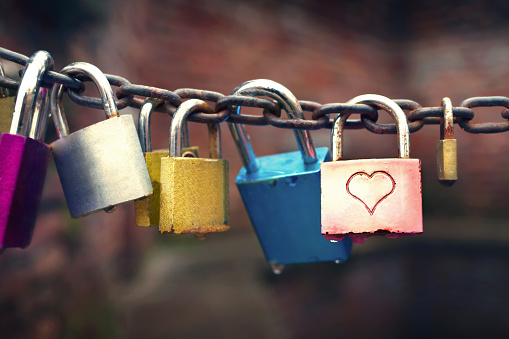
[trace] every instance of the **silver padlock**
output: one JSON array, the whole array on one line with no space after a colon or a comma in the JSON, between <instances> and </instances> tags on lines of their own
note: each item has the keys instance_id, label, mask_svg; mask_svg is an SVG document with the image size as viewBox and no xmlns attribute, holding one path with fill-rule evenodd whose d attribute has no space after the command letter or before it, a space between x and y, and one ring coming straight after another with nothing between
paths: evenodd
<instances>
[{"instance_id":1,"label":"silver padlock","mask_svg":"<svg viewBox=\"0 0 509 339\"><path fill-rule=\"evenodd\" d=\"M110 211L115 206L130 201L145 197L153 193L152 186L139 141L132 115L119 115L114 99L113 92L104 74L96 66L83 62L79 62L68 65L60 72L69 75L86 75L94 81L102 98L107 120L90 126L70 134L63 111L61 101L63 90L62 84L55 84L52 89L50 106L59 139L51 144L56 164L70 213L73 218L80 217L101 210Z\"/></svg>"}]
</instances>

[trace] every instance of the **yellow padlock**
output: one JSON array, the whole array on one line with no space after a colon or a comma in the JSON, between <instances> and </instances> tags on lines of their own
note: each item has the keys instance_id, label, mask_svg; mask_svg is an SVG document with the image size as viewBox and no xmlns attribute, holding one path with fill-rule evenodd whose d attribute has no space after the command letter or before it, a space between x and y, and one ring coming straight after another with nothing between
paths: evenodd
<instances>
[{"instance_id":1,"label":"yellow padlock","mask_svg":"<svg viewBox=\"0 0 509 339\"><path fill-rule=\"evenodd\" d=\"M225 231L229 229L229 202L228 161L221 159L221 145L219 124L208 124L210 158L194 158L182 157L182 128L188 115L196 111L212 113L212 108L202 100L192 99L181 104L173 116L170 132L170 144L169 157L161 158L161 195L160 224L159 229L161 233L166 232L180 234L194 234L198 237L202 237L211 232Z\"/></svg>"},{"instance_id":2,"label":"yellow padlock","mask_svg":"<svg viewBox=\"0 0 509 339\"><path fill-rule=\"evenodd\" d=\"M153 188L153 195L135 201L135 217L137 226L158 226L160 218L160 180L161 158L169 156L169 150L160 150L152 151L150 124L151 114L156 107L164 103L163 99L147 98L141 106L138 121L138 134L140 142ZM183 156L188 157L198 157L198 147L189 147L189 135L186 121L184 132L184 143Z\"/></svg>"}]
</instances>

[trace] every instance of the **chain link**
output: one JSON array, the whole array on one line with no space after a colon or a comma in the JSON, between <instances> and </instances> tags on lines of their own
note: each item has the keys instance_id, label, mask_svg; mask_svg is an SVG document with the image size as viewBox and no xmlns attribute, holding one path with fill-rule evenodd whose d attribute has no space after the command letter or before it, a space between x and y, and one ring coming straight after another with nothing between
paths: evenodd
<instances>
[{"instance_id":1,"label":"chain link","mask_svg":"<svg viewBox=\"0 0 509 339\"><path fill-rule=\"evenodd\" d=\"M280 128L311 130L326 128L331 129L333 125L333 115L344 113L359 114L360 118L346 120L345 129L366 129L377 134L397 134L396 124L378 124L378 112L375 107L361 104L332 103L322 104L311 101L298 101L304 111L312 112L311 119L290 119L281 117L281 107L274 101L256 97L236 96L227 96L217 92L197 89L186 88L170 90L130 83L127 79L119 76L106 74L109 84L116 87L116 103L119 110L129 107L140 108L146 97L163 99L166 103L157 107L155 111L172 115L185 99L200 99L214 104L214 113L196 112L190 115L188 121L203 123L220 123L225 121L242 124L263 126L270 125ZM496 122L470 123L475 115L473 108L488 107L505 107L501 114L503 119L509 120L509 97L492 96L488 97L474 97L464 100L459 107L453 107L454 122L468 133L501 133L509 130L509 121ZM91 80L85 76L72 77L53 71L47 71L44 76L42 86L49 87L56 83L64 85L71 100L80 105L98 109L103 109L102 99L83 95L85 83ZM443 115L443 107L423 107L415 101L404 99L393 100L404 110L406 110L410 132L415 132L428 124L439 124ZM25 67L29 57L0 47L0 57ZM253 107L263 109L263 115L231 114L236 107ZM0 75L0 87L16 90L21 82Z\"/></svg>"}]
</instances>

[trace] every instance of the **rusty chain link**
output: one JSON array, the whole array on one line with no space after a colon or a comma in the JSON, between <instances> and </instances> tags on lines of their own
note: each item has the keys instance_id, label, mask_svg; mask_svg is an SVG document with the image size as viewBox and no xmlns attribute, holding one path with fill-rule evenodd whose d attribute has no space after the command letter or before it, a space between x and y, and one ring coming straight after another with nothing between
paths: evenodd
<instances>
[{"instance_id":1,"label":"rusty chain link","mask_svg":"<svg viewBox=\"0 0 509 339\"><path fill-rule=\"evenodd\" d=\"M334 119L329 116L344 113L361 114L357 120L349 119L344 126L348 129L365 129L378 134L396 134L396 127L395 123L385 124L378 124L378 110L370 105L338 103L322 104L310 101L299 101L304 111L312 112L311 119L293 119L281 118L281 109L275 101L262 98L241 96L229 96L213 91L185 88L172 91L154 87L132 84L126 79L119 76L105 74L111 85L117 87L116 93L118 110L128 107L140 108L145 98L150 97L163 99L166 103L157 107L156 111L172 115L184 99L200 99L214 104L214 113L197 112L190 115L188 121L203 123L218 123L226 121L236 123L261 126L266 125L271 125L275 127L306 130L313 130L332 127ZM459 124L462 129L470 133L497 133L509 131L509 97L492 96L490 97L474 97L464 100L459 107L453 107L454 122ZM80 105L98 109L103 109L102 99L83 95L85 83L91 80L84 76L71 77L54 71L49 71L44 74L42 86L50 87L55 83L59 83L65 86L67 92L72 101ZM410 132L415 132L428 124L439 124L443 113L443 107L422 107L415 101L404 99L393 100L404 110L408 111L407 115ZM500 116L508 121L496 122L470 123L475 114L473 108L499 106L504 108ZM21 54L0 47L0 58L25 66L29 58ZM263 109L263 115L231 114L233 106L253 107ZM0 87L16 90L19 86L19 81L0 75Z\"/></svg>"}]
</instances>

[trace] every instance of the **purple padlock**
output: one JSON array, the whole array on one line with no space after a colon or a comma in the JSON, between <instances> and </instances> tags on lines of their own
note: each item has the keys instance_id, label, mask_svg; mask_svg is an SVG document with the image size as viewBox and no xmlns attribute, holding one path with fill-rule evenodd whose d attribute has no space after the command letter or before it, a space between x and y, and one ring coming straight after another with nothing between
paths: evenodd
<instances>
[{"instance_id":1,"label":"purple padlock","mask_svg":"<svg viewBox=\"0 0 509 339\"><path fill-rule=\"evenodd\" d=\"M47 51L38 51L28 60L18 91L10 133L0 133L0 249L12 247L27 247L30 243L35 224L38 207L42 192L51 151L50 146L33 138L43 138L44 124L47 114L46 105L38 105L38 93L44 96L46 92L39 88L44 71L53 69L53 60ZM47 99L42 97L43 102Z\"/></svg>"}]
</instances>

